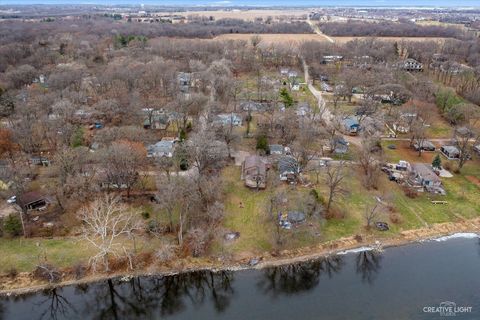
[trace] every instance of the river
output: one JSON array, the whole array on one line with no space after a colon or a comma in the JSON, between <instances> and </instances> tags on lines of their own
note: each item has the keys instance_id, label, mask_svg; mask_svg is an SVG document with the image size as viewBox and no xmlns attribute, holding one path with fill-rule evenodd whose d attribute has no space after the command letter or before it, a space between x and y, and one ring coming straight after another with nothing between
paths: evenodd
<instances>
[{"instance_id":1,"label":"river","mask_svg":"<svg viewBox=\"0 0 480 320\"><path fill-rule=\"evenodd\" d=\"M289 319L444 319L455 314L455 319L480 319L480 242L478 238L455 238L442 241L431 241L389 248L379 254L372 251L352 252L304 263L260 270L252 270L233 272L196 272L173 276L135 278L128 281L113 280L86 285L72 286L14 297L0 297L0 319L198 319Z\"/></svg>"}]
</instances>

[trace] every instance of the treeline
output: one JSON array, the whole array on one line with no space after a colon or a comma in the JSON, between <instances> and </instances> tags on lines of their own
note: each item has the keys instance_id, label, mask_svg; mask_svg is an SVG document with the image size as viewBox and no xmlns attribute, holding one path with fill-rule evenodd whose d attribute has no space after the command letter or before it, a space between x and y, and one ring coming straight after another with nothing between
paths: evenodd
<instances>
[{"instance_id":1,"label":"treeline","mask_svg":"<svg viewBox=\"0 0 480 320\"><path fill-rule=\"evenodd\" d=\"M346 22L333 22L323 23L319 25L321 31L330 36L365 36L388 37L442 37L461 38L465 35L458 29L449 27L435 26L437 25L423 26L409 22L390 22L386 21L382 22L370 22L350 20Z\"/></svg>"},{"instance_id":2,"label":"treeline","mask_svg":"<svg viewBox=\"0 0 480 320\"><path fill-rule=\"evenodd\" d=\"M7 21L3 23L0 32L0 45L17 41L24 42L28 42L39 36L47 38L53 34L64 33L76 33L80 32L94 36L101 37L109 36L113 33L120 34L133 34L150 38L157 37L211 38L221 34L238 33L294 33L299 34L312 32L308 24L302 22L282 23L266 23L233 19L223 19L215 21L199 21L183 24L149 23L142 23L117 21L103 17L98 17L94 18L80 18L74 21L70 21L58 20L47 23L43 22L31 22L27 23L19 21Z\"/></svg>"}]
</instances>

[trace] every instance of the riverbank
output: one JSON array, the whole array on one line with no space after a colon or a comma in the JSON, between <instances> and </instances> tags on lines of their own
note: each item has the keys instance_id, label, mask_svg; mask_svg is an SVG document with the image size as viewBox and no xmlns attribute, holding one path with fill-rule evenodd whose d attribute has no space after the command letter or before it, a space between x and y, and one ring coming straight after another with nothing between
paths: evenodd
<instances>
[{"instance_id":1,"label":"riverbank","mask_svg":"<svg viewBox=\"0 0 480 320\"><path fill-rule=\"evenodd\" d=\"M480 232L480 218L469 220L436 224L428 228L409 230L400 232L397 236L389 238L359 237L353 236L323 243L315 246L289 250L284 250L274 254L267 252L260 256L252 256L237 258L227 261L223 261L212 257L200 259L188 258L178 260L173 266L149 267L144 270L133 272L121 272L109 274L96 274L87 276L80 280L68 279L56 284L43 283L37 280L33 280L30 273L24 272L18 274L15 278L11 278L7 275L0 275L0 295L20 295L55 287L59 287L89 283L116 278L123 278L127 280L133 277L158 275L164 276L188 272L205 270L216 271L226 270L233 271L249 269L259 269L307 261L331 255L342 254L367 250L381 249L413 243L439 239L450 236L457 237L471 237Z\"/></svg>"}]
</instances>

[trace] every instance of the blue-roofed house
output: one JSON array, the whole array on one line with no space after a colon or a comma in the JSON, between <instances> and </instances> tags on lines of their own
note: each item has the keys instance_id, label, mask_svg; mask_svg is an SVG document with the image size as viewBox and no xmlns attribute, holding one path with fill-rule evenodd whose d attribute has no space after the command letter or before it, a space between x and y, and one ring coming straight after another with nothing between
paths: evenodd
<instances>
[{"instance_id":1,"label":"blue-roofed house","mask_svg":"<svg viewBox=\"0 0 480 320\"><path fill-rule=\"evenodd\" d=\"M353 116L348 116L350 117L347 117L342 120L343 128L345 133L351 135L357 135L360 129L360 125L357 117Z\"/></svg>"}]
</instances>

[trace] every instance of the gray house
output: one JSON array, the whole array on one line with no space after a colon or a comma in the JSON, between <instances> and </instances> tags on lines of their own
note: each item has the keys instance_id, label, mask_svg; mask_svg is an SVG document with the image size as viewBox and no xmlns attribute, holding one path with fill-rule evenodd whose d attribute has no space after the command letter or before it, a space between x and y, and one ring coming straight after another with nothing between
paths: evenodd
<instances>
[{"instance_id":1,"label":"gray house","mask_svg":"<svg viewBox=\"0 0 480 320\"><path fill-rule=\"evenodd\" d=\"M169 116L165 113L159 113L157 114L153 114L149 116L147 116L143 123L143 127L146 129L154 129L165 130L169 127L170 121Z\"/></svg>"},{"instance_id":2,"label":"gray house","mask_svg":"<svg viewBox=\"0 0 480 320\"><path fill-rule=\"evenodd\" d=\"M285 150L283 146L278 144L270 144L269 147L270 155L283 155L285 152Z\"/></svg>"},{"instance_id":3,"label":"gray house","mask_svg":"<svg viewBox=\"0 0 480 320\"><path fill-rule=\"evenodd\" d=\"M218 114L215 118L213 122L216 124L224 125L228 125L232 124L234 126L241 126L242 124L242 119L238 114L234 113L230 113L226 114Z\"/></svg>"},{"instance_id":4,"label":"gray house","mask_svg":"<svg viewBox=\"0 0 480 320\"><path fill-rule=\"evenodd\" d=\"M460 151L456 146L452 146L450 145L448 146L442 146L440 149L440 151L447 159L452 160L458 160L460 157Z\"/></svg>"},{"instance_id":5,"label":"gray house","mask_svg":"<svg viewBox=\"0 0 480 320\"><path fill-rule=\"evenodd\" d=\"M441 188L441 180L433 170L429 164L421 163L416 163L411 165L411 182L420 185L424 187L437 188Z\"/></svg>"},{"instance_id":6,"label":"gray house","mask_svg":"<svg viewBox=\"0 0 480 320\"><path fill-rule=\"evenodd\" d=\"M300 167L296 159L290 156L284 156L279 159L278 164L278 169L281 182L282 181L294 182L300 173L301 172Z\"/></svg>"},{"instance_id":7,"label":"gray house","mask_svg":"<svg viewBox=\"0 0 480 320\"><path fill-rule=\"evenodd\" d=\"M174 147L174 145L175 141L169 140L163 140L151 145L147 146L147 157L173 157Z\"/></svg>"},{"instance_id":8,"label":"gray house","mask_svg":"<svg viewBox=\"0 0 480 320\"><path fill-rule=\"evenodd\" d=\"M192 85L192 74L190 73L183 72L179 72L177 76L177 79L179 87L181 92L186 93L190 90L189 89Z\"/></svg>"},{"instance_id":9,"label":"gray house","mask_svg":"<svg viewBox=\"0 0 480 320\"><path fill-rule=\"evenodd\" d=\"M413 148L417 151L421 151L419 150L426 151L435 151L436 149L435 145L430 141L426 140L424 140L420 142L416 140L415 141L414 145L413 143Z\"/></svg>"}]
</instances>

